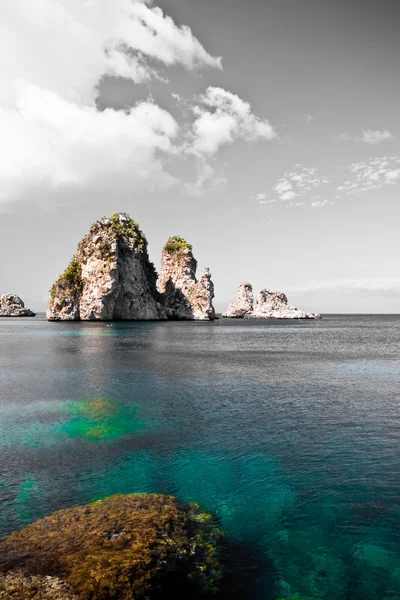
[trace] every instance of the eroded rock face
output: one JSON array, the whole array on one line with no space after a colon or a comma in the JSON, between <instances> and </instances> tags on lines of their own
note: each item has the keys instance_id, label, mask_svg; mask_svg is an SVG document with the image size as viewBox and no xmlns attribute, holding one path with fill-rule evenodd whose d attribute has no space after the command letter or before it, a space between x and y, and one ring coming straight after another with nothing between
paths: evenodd
<instances>
[{"instance_id":1,"label":"eroded rock face","mask_svg":"<svg viewBox=\"0 0 400 600\"><path fill-rule=\"evenodd\" d=\"M266 289L262 289L259 293L256 305L252 314L251 313L251 318L267 319L269 318L284 319L311 319L320 318L320 315L317 315L301 311L296 308L288 306L288 300L286 296L283 292L276 292Z\"/></svg>"},{"instance_id":2,"label":"eroded rock face","mask_svg":"<svg viewBox=\"0 0 400 600\"><path fill-rule=\"evenodd\" d=\"M11 294L0 295L0 317L31 317L35 316L35 313L29 309L25 308L24 303L19 296Z\"/></svg>"},{"instance_id":3,"label":"eroded rock face","mask_svg":"<svg viewBox=\"0 0 400 600\"><path fill-rule=\"evenodd\" d=\"M176 236L169 239L163 249L161 264L161 274L157 289L162 295L162 303L169 319L198 320L211 320L215 318L215 312L212 302L214 295L214 288L209 268L204 269L198 282L196 278L197 263L192 252L192 246L183 239Z\"/></svg>"},{"instance_id":4,"label":"eroded rock face","mask_svg":"<svg viewBox=\"0 0 400 600\"><path fill-rule=\"evenodd\" d=\"M148 256L146 239L136 223L126 214L120 213L108 218L104 218L93 224L89 232L80 243L71 263L52 287L51 298L46 315L48 320L156 320L166 318L165 313L159 302L156 288L157 274Z\"/></svg>"},{"instance_id":5,"label":"eroded rock face","mask_svg":"<svg viewBox=\"0 0 400 600\"><path fill-rule=\"evenodd\" d=\"M253 312L254 301L253 296L253 290L252 285L248 282L244 282L239 285L238 291L238 297L236 301L230 304L226 312L222 314L222 317L231 318L243 318L249 315Z\"/></svg>"}]
</instances>

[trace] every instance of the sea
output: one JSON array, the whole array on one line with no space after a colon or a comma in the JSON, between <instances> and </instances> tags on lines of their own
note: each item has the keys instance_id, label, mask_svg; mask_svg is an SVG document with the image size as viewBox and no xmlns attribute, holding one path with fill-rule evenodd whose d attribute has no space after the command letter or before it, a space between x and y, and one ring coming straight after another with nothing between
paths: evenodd
<instances>
[{"instance_id":1,"label":"sea","mask_svg":"<svg viewBox=\"0 0 400 600\"><path fill-rule=\"evenodd\" d=\"M213 322L75 322L48 323L41 314L37 318L0 319L0 537L54 511L118 493L149 492L171 494L184 501L196 502L216 515L219 525L236 547L238 584L230 597L253 600L400 600L400 315L324 315L321 321L289 321L217 320Z\"/></svg>"}]
</instances>

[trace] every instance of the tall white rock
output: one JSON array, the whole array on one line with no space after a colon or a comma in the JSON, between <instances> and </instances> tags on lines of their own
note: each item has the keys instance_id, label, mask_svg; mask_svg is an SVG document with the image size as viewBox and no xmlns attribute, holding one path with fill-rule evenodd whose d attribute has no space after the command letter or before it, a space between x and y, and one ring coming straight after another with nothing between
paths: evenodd
<instances>
[{"instance_id":1,"label":"tall white rock","mask_svg":"<svg viewBox=\"0 0 400 600\"><path fill-rule=\"evenodd\" d=\"M70 264L51 289L51 298L46 315L48 320L151 320L166 319L165 313L158 301L158 295L156 289L157 273L148 256L146 239L136 223L126 213L118 213L109 218L103 218L93 224L89 232L80 243Z\"/></svg>"}]
</instances>

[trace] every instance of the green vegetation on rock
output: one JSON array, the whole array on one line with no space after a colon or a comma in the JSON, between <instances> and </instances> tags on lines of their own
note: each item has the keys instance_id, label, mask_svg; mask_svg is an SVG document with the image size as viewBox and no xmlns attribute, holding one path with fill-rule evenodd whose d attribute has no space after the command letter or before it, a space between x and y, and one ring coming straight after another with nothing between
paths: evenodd
<instances>
[{"instance_id":1,"label":"green vegetation on rock","mask_svg":"<svg viewBox=\"0 0 400 600\"><path fill-rule=\"evenodd\" d=\"M144 234L140 229L138 224L126 213L116 213L108 219L111 223L111 228L114 233L118 236L125 236L130 237L135 239L140 250L143 251L147 250L147 240Z\"/></svg>"},{"instance_id":2,"label":"green vegetation on rock","mask_svg":"<svg viewBox=\"0 0 400 600\"><path fill-rule=\"evenodd\" d=\"M18 570L29 576L49 576L59 578L70 586L79 599L152 600L170 597L181 598L194 598L216 593L222 576L222 570L219 554L225 537L216 527L214 519L196 504L181 503L173 497L151 494L129 494L113 496L87 505L59 511L30 525L21 531L12 533L0 545L0 573L9 574Z\"/></svg>"},{"instance_id":3,"label":"green vegetation on rock","mask_svg":"<svg viewBox=\"0 0 400 600\"><path fill-rule=\"evenodd\" d=\"M73 296L82 292L83 287L82 272L82 268L76 258L74 257L62 275L57 280L50 290L51 298L55 298L58 295L62 294Z\"/></svg>"},{"instance_id":4,"label":"green vegetation on rock","mask_svg":"<svg viewBox=\"0 0 400 600\"><path fill-rule=\"evenodd\" d=\"M188 243L181 237L177 236L173 236L168 239L167 243L163 246L163 251L172 254L178 252L178 253L183 251L186 249L192 252L192 245Z\"/></svg>"}]
</instances>

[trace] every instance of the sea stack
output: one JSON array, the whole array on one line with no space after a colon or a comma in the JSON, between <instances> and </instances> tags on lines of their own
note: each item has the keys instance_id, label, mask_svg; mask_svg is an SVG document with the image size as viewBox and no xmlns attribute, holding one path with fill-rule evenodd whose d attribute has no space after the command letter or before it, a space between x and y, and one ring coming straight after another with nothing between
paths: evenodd
<instances>
[{"instance_id":1,"label":"sea stack","mask_svg":"<svg viewBox=\"0 0 400 600\"><path fill-rule=\"evenodd\" d=\"M209 268L204 269L198 282L196 276L197 262L192 253L192 246L179 236L168 238L162 252L161 267L161 276L158 285L158 290L162 296L162 303L169 319L190 320L214 320L215 312L212 302L214 295L214 288Z\"/></svg>"},{"instance_id":2,"label":"sea stack","mask_svg":"<svg viewBox=\"0 0 400 600\"><path fill-rule=\"evenodd\" d=\"M280 319L313 319L320 318L320 314L314 314L298 310L297 308L288 306L288 300L286 295L282 292L276 292L266 289L262 289L259 293L256 305L252 314L251 313L251 318L265 319L273 318Z\"/></svg>"},{"instance_id":3,"label":"sea stack","mask_svg":"<svg viewBox=\"0 0 400 600\"><path fill-rule=\"evenodd\" d=\"M231 318L243 318L252 314L253 310L254 301L253 296L253 290L252 285L248 282L244 282L239 285L238 291L238 297L236 301L230 304L226 312L222 314L222 317Z\"/></svg>"},{"instance_id":4,"label":"sea stack","mask_svg":"<svg viewBox=\"0 0 400 600\"><path fill-rule=\"evenodd\" d=\"M25 308L24 302L22 300L19 296L12 294L4 294L0 296L0 317L33 317L37 314L29 309Z\"/></svg>"},{"instance_id":5,"label":"sea stack","mask_svg":"<svg viewBox=\"0 0 400 600\"><path fill-rule=\"evenodd\" d=\"M157 320L167 318L159 302L156 288L157 274L153 264L149 260L146 238L137 224L126 213L118 213L109 218L103 218L92 225L88 234L82 239L70 264L51 288L51 298L46 315L48 320Z\"/></svg>"},{"instance_id":6,"label":"sea stack","mask_svg":"<svg viewBox=\"0 0 400 600\"><path fill-rule=\"evenodd\" d=\"M255 306L253 306L253 291L250 283L244 282L239 287L238 299L230 305L228 309L222 316L226 318L241 318L264 319L320 319L320 314L314 314L302 311L294 307L289 306L287 296L282 292L276 292L266 289L262 289L259 293Z\"/></svg>"}]
</instances>

